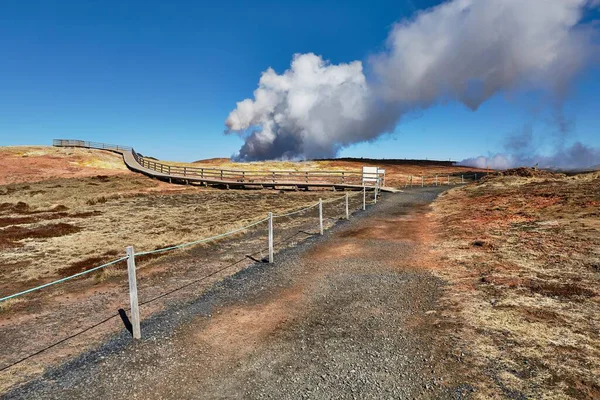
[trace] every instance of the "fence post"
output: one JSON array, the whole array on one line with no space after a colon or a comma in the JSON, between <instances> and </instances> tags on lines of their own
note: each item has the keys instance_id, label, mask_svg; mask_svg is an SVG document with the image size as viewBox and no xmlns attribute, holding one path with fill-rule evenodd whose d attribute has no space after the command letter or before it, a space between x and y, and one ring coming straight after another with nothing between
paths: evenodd
<instances>
[{"instance_id":1,"label":"fence post","mask_svg":"<svg viewBox=\"0 0 600 400\"><path fill-rule=\"evenodd\" d=\"M126 249L128 270L128 274L130 297L131 314L132 332L134 339L141 339L140 321L137 291L136 273L135 256L134 250L132 246L128 246Z\"/></svg>"},{"instance_id":2,"label":"fence post","mask_svg":"<svg viewBox=\"0 0 600 400\"><path fill-rule=\"evenodd\" d=\"M447 180L447 184L450 185L450 175L448 175Z\"/></svg>"},{"instance_id":3,"label":"fence post","mask_svg":"<svg viewBox=\"0 0 600 400\"><path fill-rule=\"evenodd\" d=\"M422 174L422 185L420 186L424 187L424 177Z\"/></svg>"},{"instance_id":4,"label":"fence post","mask_svg":"<svg viewBox=\"0 0 600 400\"><path fill-rule=\"evenodd\" d=\"M345 203L346 219L349 220L349 197L348 193L346 193L345 198Z\"/></svg>"},{"instance_id":5,"label":"fence post","mask_svg":"<svg viewBox=\"0 0 600 400\"><path fill-rule=\"evenodd\" d=\"M319 221L320 231L320 235L323 235L323 216L322 199L319 199Z\"/></svg>"},{"instance_id":6,"label":"fence post","mask_svg":"<svg viewBox=\"0 0 600 400\"><path fill-rule=\"evenodd\" d=\"M461 175L461 183L465 184L464 183L464 175Z\"/></svg>"},{"instance_id":7,"label":"fence post","mask_svg":"<svg viewBox=\"0 0 600 400\"><path fill-rule=\"evenodd\" d=\"M438 175L435 175L435 186L438 186Z\"/></svg>"},{"instance_id":8,"label":"fence post","mask_svg":"<svg viewBox=\"0 0 600 400\"><path fill-rule=\"evenodd\" d=\"M364 212L366 209L366 186L363 185L363 208L362 208Z\"/></svg>"},{"instance_id":9,"label":"fence post","mask_svg":"<svg viewBox=\"0 0 600 400\"><path fill-rule=\"evenodd\" d=\"M273 213L269 211L268 216L268 235L269 259L269 263L273 263L274 258L273 251L274 253L273 246Z\"/></svg>"},{"instance_id":10,"label":"fence post","mask_svg":"<svg viewBox=\"0 0 600 400\"><path fill-rule=\"evenodd\" d=\"M477 181L477 173L475 173L474 176L474 180Z\"/></svg>"}]
</instances>

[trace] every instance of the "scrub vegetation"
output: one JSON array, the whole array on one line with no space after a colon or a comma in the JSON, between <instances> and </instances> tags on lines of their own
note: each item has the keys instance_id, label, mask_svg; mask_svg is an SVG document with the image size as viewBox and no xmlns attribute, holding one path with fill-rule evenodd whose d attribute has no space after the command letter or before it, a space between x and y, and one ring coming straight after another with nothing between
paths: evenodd
<instances>
[{"instance_id":1,"label":"scrub vegetation","mask_svg":"<svg viewBox=\"0 0 600 400\"><path fill-rule=\"evenodd\" d=\"M435 271L451 283L446 299L449 306L448 313L454 316L456 337L472 354L464 358L473 360L472 372L479 371L479 397L544 398L566 398L588 399L600 397L600 247L600 172L572 176L522 169L487 178L483 182L447 192L435 202L432 217L437 224L438 238L437 250L444 266Z\"/></svg>"}]
</instances>

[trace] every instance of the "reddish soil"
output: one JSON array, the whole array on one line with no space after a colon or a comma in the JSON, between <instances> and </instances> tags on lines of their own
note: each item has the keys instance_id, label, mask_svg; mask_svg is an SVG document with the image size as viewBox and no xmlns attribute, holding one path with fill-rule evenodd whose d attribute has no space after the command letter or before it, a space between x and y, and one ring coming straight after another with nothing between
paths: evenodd
<instances>
[{"instance_id":1,"label":"reddish soil","mask_svg":"<svg viewBox=\"0 0 600 400\"><path fill-rule=\"evenodd\" d=\"M69 151L47 147L30 147L24 148L19 147L15 148L0 148L0 185L25 182L34 182L57 178L71 178L86 177L98 175L117 175L134 173L119 165L120 155L107 152L81 149L73 149Z\"/></svg>"}]
</instances>

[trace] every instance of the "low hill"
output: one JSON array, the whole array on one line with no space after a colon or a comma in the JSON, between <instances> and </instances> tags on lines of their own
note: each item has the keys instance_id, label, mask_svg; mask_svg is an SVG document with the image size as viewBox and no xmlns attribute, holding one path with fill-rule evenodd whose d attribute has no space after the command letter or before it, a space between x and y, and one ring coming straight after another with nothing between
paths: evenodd
<instances>
[{"instance_id":1,"label":"low hill","mask_svg":"<svg viewBox=\"0 0 600 400\"><path fill-rule=\"evenodd\" d=\"M0 185L16 183L41 181L54 178L73 177L86 177L100 175L114 175L131 173L124 164L120 155L104 151L79 148L61 148L46 146L12 146L10 147L0 147Z\"/></svg>"}]
</instances>

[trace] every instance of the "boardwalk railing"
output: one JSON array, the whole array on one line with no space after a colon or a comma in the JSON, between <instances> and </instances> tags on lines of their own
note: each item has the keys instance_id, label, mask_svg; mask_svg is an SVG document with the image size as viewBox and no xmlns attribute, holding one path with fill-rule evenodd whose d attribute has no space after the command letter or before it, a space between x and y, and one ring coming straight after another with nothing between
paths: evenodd
<instances>
[{"instance_id":1,"label":"boardwalk railing","mask_svg":"<svg viewBox=\"0 0 600 400\"><path fill-rule=\"evenodd\" d=\"M481 178L487 175L487 173L472 173L468 174L455 173L451 174L418 175L413 175L407 176L404 185L405 188L412 187L436 186L449 185L458 185L476 181Z\"/></svg>"},{"instance_id":2,"label":"boardwalk railing","mask_svg":"<svg viewBox=\"0 0 600 400\"><path fill-rule=\"evenodd\" d=\"M132 147L77 140L55 139L53 145L59 147L79 147L115 151L123 154L130 153L135 161L141 168L140 172L146 173L161 178L173 179L186 182L193 181L238 185L287 186L328 186L351 187L359 189L363 186L378 186L375 182L365 183L363 172L359 171L321 170L316 171L278 170L253 171L249 170L222 169L210 167L184 166L167 163L148 157L136 152ZM382 171L378 174L379 182L384 182L386 172Z\"/></svg>"},{"instance_id":3,"label":"boardwalk railing","mask_svg":"<svg viewBox=\"0 0 600 400\"><path fill-rule=\"evenodd\" d=\"M134 151L133 153L137 162L145 168L158 172L162 174L225 181L229 181L248 184L266 182L282 184L309 183L320 183L362 185L362 173L358 171L311 171L279 170L257 171L225 169L172 165L144 157Z\"/></svg>"},{"instance_id":4,"label":"boardwalk railing","mask_svg":"<svg viewBox=\"0 0 600 400\"><path fill-rule=\"evenodd\" d=\"M95 149L108 150L120 152L129 151L133 151L133 148L129 146L115 145L97 142L77 140L53 139L53 146L58 147L79 147Z\"/></svg>"}]
</instances>

